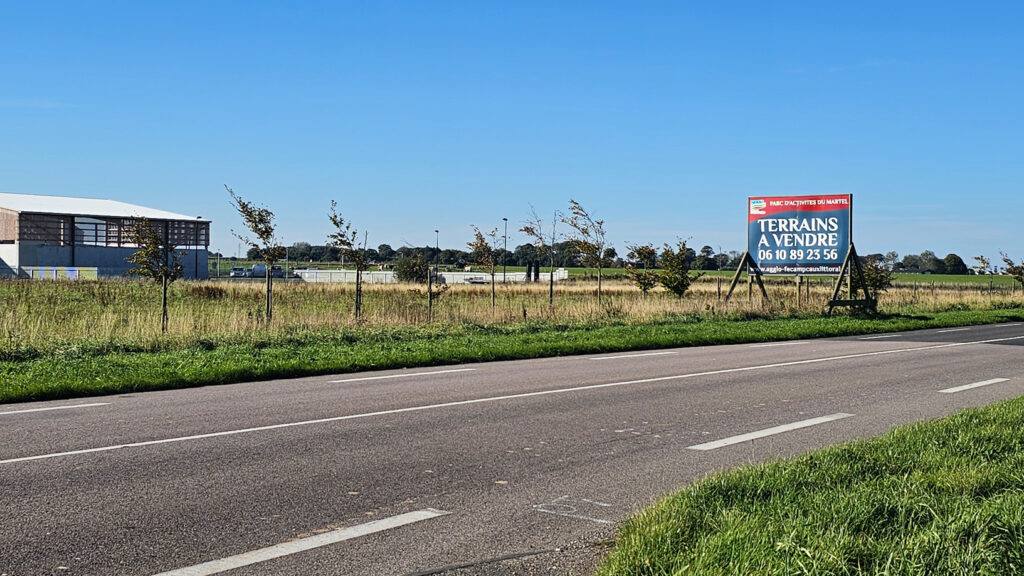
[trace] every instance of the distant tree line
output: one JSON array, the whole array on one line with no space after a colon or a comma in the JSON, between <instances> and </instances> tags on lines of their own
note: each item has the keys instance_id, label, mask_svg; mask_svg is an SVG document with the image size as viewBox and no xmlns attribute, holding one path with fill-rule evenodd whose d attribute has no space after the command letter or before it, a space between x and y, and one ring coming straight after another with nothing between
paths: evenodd
<instances>
[{"instance_id":1,"label":"distant tree line","mask_svg":"<svg viewBox=\"0 0 1024 576\"><path fill-rule=\"evenodd\" d=\"M997 271L989 266L989 260L982 257L979 264L969 266L961 256L951 253L940 259L934 251L926 250L919 254L909 254L901 257L895 252L868 254L860 257L862 262L877 262L895 273L925 273L959 275L991 273ZM538 265L568 268L587 266L587 257L577 250L577 244L570 239L549 245L522 244L509 251L499 247L493 249L493 256L497 265L519 266ZM478 262L472 250L438 248L433 246L402 246L396 249L388 244L381 244L374 248L365 248L365 261L372 264L393 264L405 258L420 259L431 264L460 268ZM707 271L720 270L735 271L742 257L742 251L718 251L707 244L696 250L687 247L686 260L692 270ZM343 258L342 250L333 245L312 245L307 242L297 242L286 248L286 257L291 262L351 262L351 258ZM646 261L620 256L614 247L605 247L602 253L603 268L625 268L632 263L650 268L662 268L660 249L652 248L653 254ZM261 259L256 249L250 248L245 257L251 260Z\"/></svg>"},{"instance_id":2,"label":"distant tree line","mask_svg":"<svg viewBox=\"0 0 1024 576\"><path fill-rule=\"evenodd\" d=\"M869 254L862 257L862 262L872 262L883 266L892 272L907 273L920 273L962 275L977 273L988 273L988 260L981 257L975 257L975 260L981 259L985 261L984 265L970 268L959 255L951 253L940 259L933 251L926 250L920 254L905 255L901 260L897 253L891 251L885 254Z\"/></svg>"},{"instance_id":3,"label":"distant tree line","mask_svg":"<svg viewBox=\"0 0 1024 576\"><path fill-rule=\"evenodd\" d=\"M537 265L561 267L565 268L586 266L584 255L578 252L573 241L568 240L538 247L534 244L522 244L509 251L499 247L492 250L496 265L520 266ZM375 248L366 248L365 261L376 264L393 264L405 258L419 258L431 264L437 263L444 266L461 267L478 262L473 251L425 246L421 247L405 246L394 249L390 244L381 244ZM688 248L686 256L689 266L695 270L736 270L743 253L735 251L716 253L712 247L705 245L698 252ZM312 245L306 242L297 242L286 248L286 256L289 262L351 262L350 258L342 258L342 251L335 246L325 245ZM630 263L630 259L621 257L614 247L606 247L601 254L606 268L624 268ZM655 248L653 259L647 264L652 268L662 267L660 251ZM246 258L252 260L260 259L254 248L247 252Z\"/></svg>"}]
</instances>

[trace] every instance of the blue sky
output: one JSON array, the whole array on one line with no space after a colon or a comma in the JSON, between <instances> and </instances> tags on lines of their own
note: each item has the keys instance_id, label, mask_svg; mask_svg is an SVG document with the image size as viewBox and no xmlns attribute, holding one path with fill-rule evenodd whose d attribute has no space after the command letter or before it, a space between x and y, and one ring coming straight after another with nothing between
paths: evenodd
<instances>
[{"instance_id":1,"label":"blue sky","mask_svg":"<svg viewBox=\"0 0 1024 576\"><path fill-rule=\"evenodd\" d=\"M576 199L605 223L614 246L689 238L691 245L742 251L745 244L745 203L753 195L854 194L854 239L860 252L945 253L997 255L1000 249L1024 258L1020 227L1024 171L1024 69L1020 3L850 2L260 2L243 2L7 2L0 9L0 191L109 198L213 219L213 248L233 255L238 245L230 230L242 228L223 185L275 211L282 241L324 243L330 199L376 244L431 245L438 228L442 247L465 247L473 224L489 229L510 218L510 246L526 241L517 231L532 205L544 216Z\"/></svg>"}]
</instances>

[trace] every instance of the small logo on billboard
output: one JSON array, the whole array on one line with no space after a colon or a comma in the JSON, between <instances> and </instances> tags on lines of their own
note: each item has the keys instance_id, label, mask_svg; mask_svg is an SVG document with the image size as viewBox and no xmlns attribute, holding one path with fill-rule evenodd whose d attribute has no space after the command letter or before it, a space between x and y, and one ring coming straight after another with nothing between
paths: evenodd
<instances>
[{"instance_id":1,"label":"small logo on billboard","mask_svg":"<svg viewBox=\"0 0 1024 576\"><path fill-rule=\"evenodd\" d=\"M751 199L750 202L750 214L755 215L765 215L766 201L762 199Z\"/></svg>"}]
</instances>

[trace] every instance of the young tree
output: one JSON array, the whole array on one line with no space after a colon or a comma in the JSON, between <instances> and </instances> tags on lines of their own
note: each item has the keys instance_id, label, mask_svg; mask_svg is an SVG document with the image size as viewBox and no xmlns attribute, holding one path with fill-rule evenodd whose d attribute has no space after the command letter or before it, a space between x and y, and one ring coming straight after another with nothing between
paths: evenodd
<instances>
[{"instance_id":1,"label":"young tree","mask_svg":"<svg viewBox=\"0 0 1024 576\"><path fill-rule=\"evenodd\" d=\"M368 235L364 230L361 246L358 244L359 232L336 211L337 203L332 199L330 209L329 218L336 231L328 235L328 241L330 245L337 247L342 255L355 265L356 271L356 279L354 313L354 318L359 319L361 314L362 294L362 272L367 269L366 250Z\"/></svg>"},{"instance_id":2,"label":"young tree","mask_svg":"<svg viewBox=\"0 0 1024 576\"><path fill-rule=\"evenodd\" d=\"M495 274L496 256L496 252L495 247L497 243L498 233L498 229L495 228L485 234L477 226L473 225L474 235L474 240L467 244L471 252L471 257L479 264L489 269L491 289L492 313L496 307L496 295L494 278Z\"/></svg>"},{"instance_id":3,"label":"young tree","mask_svg":"<svg viewBox=\"0 0 1024 576\"><path fill-rule=\"evenodd\" d=\"M989 273L991 266L991 260L982 255L979 255L972 258L979 263L972 267L978 275L984 275Z\"/></svg>"},{"instance_id":4,"label":"young tree","mask_svg":"<svg viewBox=\"0 0 1024 576\"><path fill-rule=\"evenodd\" d=\"M232 230L232 234L241 241L250 247L250 251L255 251L257 258L266 264L266 306L265 311L267 326L272 320L272 276L271 271L272 265L281 259L285 253L284 247L280 245L275 235L274 214L268 209L264 207L259 207L243 199L230 188L225 186L232 199L232 205L238 212L247 228L256 237L252 239L247 235L238 233Z\"/></svg>"},{"instance_id":5,"label":"young tree","mask_svg":"<svg viewBox=\"0 0 1024 576\"><path fill-rule=\"evenodd\" d=\"M606 233L604 227L604 220L595 219L575 200L570 199L568 218L563 217L562 222L570 226L572 233L570 240L576 252L582 255L583 265L597 268L598 284L597 294L599 303L601 302L602 276L602 270L609 261L604 258L606 247Z\"/></svg>"},{"instance_id":6,"label":"young tree","mask_svg":"<svg viewBox=\"0 0 1024 576\"><path fill-rule=\"evenodd\" d=\"M892 287L893 270L891 262L895 262L896 258L889 258L878 255L878 257L865 257L862 267L866 284L875 299L877 299L880 293Z\"/></svg>"},{"instance_id":7,"label":"young tree","mask_svg":"<svg viewBox=\"0 0 1024 576\"><path fill-rule=\"evenodd\" d=\"M659 281L659 275L657 271L649 270L648 265L656 260L657 252L651 243L641 245L627 245L628 252L627 257L629 261L626 268L627 273L632 281L642 292L643 298L646 298L647 293L657 285Z\"/></svg>"},{"instance_id":8,"label":"young tree","mask_svg":"<svg viewBox=\"0 0 1024 576\"><path fill-rule=\"evenodd\" d=\"M1005 265L1005 269L1006 273L1015 279L1024 289L1024 259L1019 264L1014 262L1006 253L1000 252L1003 261Z\"/></svg>"},{"instance_id":9,"label":"young tree","mask_svg":"<svg viewBox=\"0 0 1024 576\"><path fill-rule=\"evenodd\" d=\"M550 236L545 236L544 227L545 222L538 216L532 205L530 217L520 230L522 232L531 238L539 252L547 251L550 260L549 289L549 308L553 308L553 297L554 275L555 259L556 227L560 214L555 210L551 223L551 231Z\"/></svg>"},{"instance_id":10,"label":"young tree","mask_svg":"<svg viewBox=\"0 0 1024 576\"><path fill-rule=\"evenodd\" d=\"M662 286L676 295L681 299L688 290L692 282L703 275L703 272L690 276L692 256L693 251L687 247L685 240L678 240L675 247L665 244L661 254L663 268L659 280Z\"/></svg>"},{"instance_id":11,"label":"young tree","mask_svg":"<svg viewBox=\"0 0 1024 576\"><path fill-rule=\"evenodd\" d=\"M166 221L162 226L143 217L134 220L127 230L129 242L138 248L126 261L134 265L128 272L128 274L149 278L162 284L162 295L161 332L166 333L168 321L168 288L171 283L182 276L183 268L181 262L184 252L174 252L175 246L170 244Z\"/></svg>"}]
</instances>

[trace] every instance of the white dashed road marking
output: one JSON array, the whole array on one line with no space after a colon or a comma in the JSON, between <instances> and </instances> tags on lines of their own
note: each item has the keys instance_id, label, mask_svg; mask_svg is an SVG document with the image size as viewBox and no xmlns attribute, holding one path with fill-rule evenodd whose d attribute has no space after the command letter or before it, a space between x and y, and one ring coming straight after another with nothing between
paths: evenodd
<instances>
[{"instance_id":1,"label":"white dashed road marking","mask_svg":"<svg viewBox=\"0 0 1024 576\"><path fill-rule=\"evenodd\" d=\"M201 564L160 573L155 576L207 576L333 544L347 540L446 515L448 512L431 509L425 509L355 526L338 529L311 537L299 539L257 550Z\"/></svg>"},{"instance_id":2,"label":"white dashed road marking","mask_svg":"<svg viewBox=\"0 0 1024 576\"><path fill-rule=\"evenodd\" d=\"M789 346L791 345L807 344L808 341L795 341L791 342L783 342L771 343L757 344L748 346L754 348L767 347Z\"/></svg>"},{"instance_id":3,"label":"white dashed road marking","mask_svg":"<svg viewBox=\"0 0 1024 576\"><path fill-rule=\"evenodd\" d=\"M854 416L853 414L841 413L837 413L831 415L802 421L783 425L749 433L730 437L715 441L699 444L687 448L694 450L706 451L765 437L846 418Z\"/></svg>"},{"instance_id":4,"label":"white dashed road marking","mask_svg":"<svg viewBox=\"0 0 1024 576\"><path fill-rule=\"evenodd\" d=\"M678 352L672 351L666 351L662 352L655 352L632 354L628 354L612 356L594 357L590 358L590 360L610 360L626 358L630 358L652 356L671 355L678 354Z\"/></svg>"},{"instance_id":5,"label":"white dashed road marking","mask_svg":"<svg viewBox=\"0 0 1024 576\"><path fill-rule=\"evenodd\" d=\"M0 412L0 416L4 415L8 415L30 413L49 411L72 409L93 407L109 405L111 403L92 403L86 404L61 406L42 408L18 410L4 412Z\"/></svg>"},{"instance_id":6,"label":"white dashed road marking","mask_svg":"<svg viewBox=\"0 0 1024 576\"><path fill-rule=\"evenodd\" d=\"M1010 379L1004 378L996 378L988 380L974 383L956 387L940 390L941 393L954 393L985 386L1008 381Z\"/></svg>"},{"instance_id":7,"label":"white dashed road marking","mask_svg":"<svg viewBox=\"0 0 1024 576\"><path fill-rule=\"evenodd\" d=\"M467 368L463 369L457 369L426 372L410 373L356 378L328 381L331 383L342 383L366 381L390 379L447 374L472 371L477 370L473 368Z\"/></svg>"}]
</instances>

